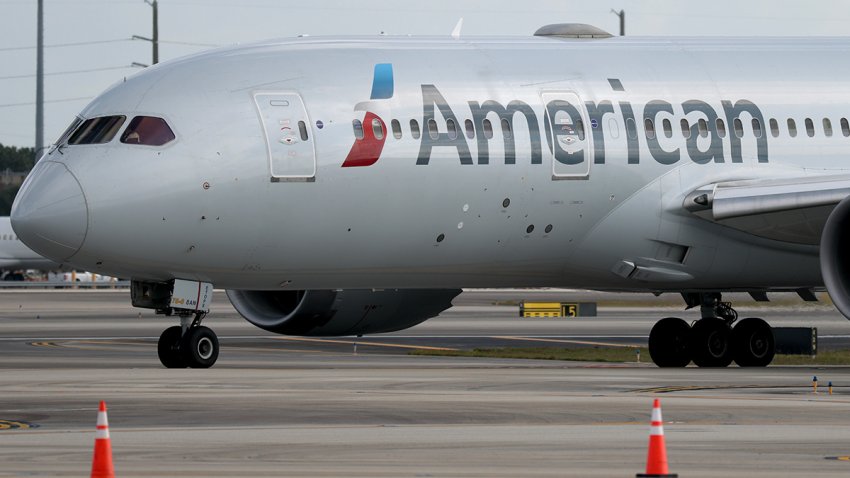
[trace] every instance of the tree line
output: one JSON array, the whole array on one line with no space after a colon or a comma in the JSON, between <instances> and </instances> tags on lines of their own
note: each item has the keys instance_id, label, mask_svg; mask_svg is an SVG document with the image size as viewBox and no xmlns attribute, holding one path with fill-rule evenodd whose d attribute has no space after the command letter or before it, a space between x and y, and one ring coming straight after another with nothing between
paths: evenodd
<instances>
[{"instance_id":1,"label":"tree line","mask_svg":"<svg viewBox=\"0 0 850 478\"><path fill-rule=\"evenodd\" d=\"M34 165L35 161L34 148L21 148L0 144L0 174L8 169L14 172L29 172ZM6 186L0 185L0 216L8 216L15 196L20 186Z\"/></svg>"}]
</instances>

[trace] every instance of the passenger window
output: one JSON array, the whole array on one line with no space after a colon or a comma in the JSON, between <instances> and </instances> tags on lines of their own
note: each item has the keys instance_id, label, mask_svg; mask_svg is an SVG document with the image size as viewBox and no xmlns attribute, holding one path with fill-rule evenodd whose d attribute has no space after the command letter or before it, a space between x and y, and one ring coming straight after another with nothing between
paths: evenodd
<instances>
[{"instance_id":1,"label":"passenger window","mask_svg":"<svg viewBox=\"0 0 850 478\"><path fill-rule=\"evenodd\" d=\"M814 129L813 122L810 118L806 118L805 121L806 130L807 134L809 137L813 137L815 133Z\"/></svg>"},{"instance_id":2,"label":"passenger window","mask_svg":"<svg viewBox=\"0 0 850 478\"><path fill-rule=\"evenodd\" d=\"M778 137L779 135L779 129L777 120L773 118L772 117L769 121L772 136L774 137Z\"/></svg>"},{"instance_id":3,"label":"passenger window","mask_svg":"<svg viewBox=\"0 0 850 478\"><path fill-rule=\"evenodd\" d=\"M410 119L410 128L413 139L419 139L420 137L420 130L418 122L414 119Z\"/></svg>"},{"instance_id":4,"label":"passenger window","mask_svg":"<svg viewBox=\"0 0 850 478\"><path fill-rule=\"evenodd\" d=\"M704 138L708 137L707 122L705 119L699 119L697 123L698 127L699 135Z\"/></svg>"},{"instance_id":5,"label":"passenger window","mask_svg":"<svg viewBox=\"0 0 850 478\"><path fill-rule=\"evenodd\" d=\"M472 120L468 119L466 120L465 121L465 125L466 135L468 139L473 139L475 135L474 126Z\"/></svg>"},{"instance_id":6,"label":"passenger window","mask_svg":"<svg viewBox=\"0 0 850 478\"><path fill-rule=\"evenodd\" d=\"M738 118L737 117L734 121L734 133L737 138L739 138L743 137L743 130L742 121Z\"/></svg>"},{"instance_id":7,"label":"passenger window","mask_svg":"<svg viewBox=\"0 0 850 478\"><path fill-rule=\"evenodd\" d=\"M652 119L646 117L645 122L645 129L646 135L648 139L653 139L655 138L655 134L654 125Z\"/></svg>"},{"instance_id":8,"label":"passenger window","mask_svg":"<svg viewBox=\"0 0 850 478\"><path fill-rule=\"evenodd\" d=\"M397 139L401 139L402 137L402 133L400 123L397 119L393 119L391 122L391 126L393 133L394 138Z\"/></svg>"},{"instance_id":9,"label":"passenger window","mask_svg":"<svg viewBox=\"0 0 850 478\"><path fill-rule=\"evenodd\" d=\"M362 124L360 120L356 119L352 122L355 138L358 140L362 140L364 137L364 133Z\"/></svg>"},{"instance_id":10,"label":"passenger window","mask_svg":"<svg viewBox=\"0 0 850 478\"><path fill-rule=\"evenodd\" d=\"M761 138L762 136L762 131L761 124L759 120L755 118L753 118L751 122L754 134L756 138Z\"/></svg>"},{"instance_id":11,"label":"passenger window","mask_svg":"<svg viewBox=\"0 0 850 478\"><path fill-rule=\"evenodd\" d=\"M716 121L716 126L719 138L725 138L726 136L726 129L724 121L722 119L718 118Z\"/></svg>"},{"instance_id":12,"label":"passenger window","mask_svg":"<svg viewBox=\"0 0 850 478\"><path fill-rule=\"evenodd\" d=\"M663 131L666 137L671 139L673 134L672 130L672 126L670 120L666 118L662 120L662 125Z\"/></svg>"},{"instance_id":13,"label":"passenger window","mask_svg":"<svg viewBox=\"0 0 850 478\"><path fill-rule=\"evenodd\" d=\"M795 120L791 118L790 117L787 121L788 128L790 137L792 137L792 138L797 136L797 132Z\"/></svg>"},{"instance_id":14,"label":"passenger window","mask_svg":"<svg viewBox=\"0 0 850 478\"><path fill-rule=\"evenodd\" d=\"M608 123L608 127L607 131L611 138L615 139L619 138L620 132L620 127L618 121L614 118L609 118Z\"/></svg>"},{"instance_id":15,"label":"passenger window","mask_svg":"<svg viewBox=\"0 0 850 478\"><path fill-rule=\"evenodd\" d=\"M575 122L575 126L577 131L578 138L583 141L585 138L585 133L583 123L584 122L580 119ZM504 118L503 121L503 130L505 126L507 122ZM510 129L508 125L508 127L508 132Z\"/></svg>"},{"instance_id":16,"label":"passenger window","mask_svg":"<svg viewBox=\"0 0 850 478\"><path fill-rule=\"evenodd\" d=\"M308 139L308 133L307 129L306 124L304 121L298 121L299 133L302 141L307 141Z\"/></svg>"},{"instance_id":17,"label":"passenger window","mask_svg":"<svg viewBox=\"0 0 850 478\"><path fill-rule=\"evenodd\" d=\"M382 140L384 137L384 131L382 123L377 117L372 120L372 128L374 136L378 140Z\"/></svg>"},{"instance_id":18,"label":"passenger window","mask_svg":"<svg viewBox=\"0 0 850 478\"><path fill-rule=\"evenodd\" d=\"M164 119L156 117L142 116L138 116L132 119L121 137L121 143L154 146L161 146L175 139L175 135Z\"/></svg>"},{"instance_id":19,"label":"passenger window","mask_svg":"<svg viewBox=\"0 0 850 478\"><path fill-rule=\"evenodd\" d=\"M680 126L682 131L682 135L686 138L690 138L691 134L688 121L686 119L682 119L680 122Z\"/></svg>"},{"instance_id":20,"label":"passenger window","mask_svg":"<svg viewBox=\"0 0 850 478\"><path fill-rule=\"evenodd\" d=\"M842 118L840 121L842 132L842 133L845 137L850 136L850 123L846 118Z\"/></svg>"},{"instance_id":21,"label":"passenger window","mask_svg":"<svg viewBox=\"0 0 850 478\"><path fill-rule=\"evenodd\" d=\"M124 122L126 118L125 116L108 116L89 119L83 122L70 137L69 144L73 145L94 144L102 144L107 143L112 140Z\"/></svg>"},{"instance_id":22,"label":"passenger window","mask_svg":"<svg viewBox=\"0 0 850 478\"><path fill-rule=\"evenodd\" d=\"M631 139L637 139L637 130L635 121L633 118L629 117L626 122L626 128L628 133L628 137Z\"/></svg>"},{"instance_id":23,"label":"passenger window","mask_svg":"<svg viewBox=\"0 0 850 478\"><path fill-rule=\"evenodd\" d=\"M487 139L491 139L493 138L493 134L492 125L489 119L484 119L482 123L483 128L485 137Z\"/></svg>"},{"instance_id":24,"label":"passenger window","mask_svg":"<svg viewBox=\"0 0 850 478\"><path fill-rule=\"evenodd\" d=\"M833 133L831 122L828 118L824 118L823 120L823 124L824 132L827 137L832 137Z\"/></svg>"},{"instance_id":25,"label":"passenger window","mask_svg":"<svg viewBox=\"0 0 850 478\"><path fill-rule=\"evenodd\" d=\"M511 126L510 122L507 119L503 118L501 120L501 124L502 130L504 137L509 139L512 138L512 133Z\"/></svg>"},{"instance_id":26,"label":"passenger window","mask_svg":"<svg viewBox=\"0 0 850 478\"><path fill-rule=\"evenodd\" d=\"M447 121L447 127L448 135L449 139L453 140L457 138L458 134L456 125L454 121L455 120L449 119Z\"/></svg>"},{"instance_id":27,"label":"passenger window","mask_svg":"<svg viewBox=\"0 0 850 478\"><path fill-rule=\"evenodd\" d=\"M438 127L436 122L434 118L430 119L429 118L427 125L428 125L428 129L429 135L431 139L435 140L439 139L439 134Z\"/></svg>"}]
</instances>

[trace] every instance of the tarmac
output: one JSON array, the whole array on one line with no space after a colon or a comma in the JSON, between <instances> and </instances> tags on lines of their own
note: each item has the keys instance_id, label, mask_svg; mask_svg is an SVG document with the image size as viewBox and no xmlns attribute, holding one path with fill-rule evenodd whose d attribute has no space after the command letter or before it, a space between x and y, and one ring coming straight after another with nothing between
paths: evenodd
<instances>
[{"instance_id":1,"label":"tarmac","mask_svg":"<svg viewBox=\"0 0 850 478\"><path fill-rule=\"evenodd\" d=\"M214 369L163 369L156 358L156 337L175 320L130 308L128 291L0 290L0 476L82 476L90 471L98 401L107 401L117 476L408 476L412 477L631 476L644 471L653 397L661 398L671 472L683 477L750 476L846 476L850 471L850 367L769 367L761 369L659 369L645 361L623 364L410 356L408 351L420 347L463 348L494 346L590 346L601 343L631 347L644 344L652 322L669 314L696 319L672 299L648 299L558 291L468 291L455 300L455 308L413 329L371 338L304 339L271 335L241 320L220 292L205 324L216 329L223 347ZM790 301L764 306L741 300L739 312L763 317L775 325L817 326L821 332L821 349L846 345L850 324L828 305ZM525 298L589 299L600 301L599 316L574 319L521 319L514 302ZM819 376L819 393L813 393L812 376Z\"/></svg>"}]
</instances>

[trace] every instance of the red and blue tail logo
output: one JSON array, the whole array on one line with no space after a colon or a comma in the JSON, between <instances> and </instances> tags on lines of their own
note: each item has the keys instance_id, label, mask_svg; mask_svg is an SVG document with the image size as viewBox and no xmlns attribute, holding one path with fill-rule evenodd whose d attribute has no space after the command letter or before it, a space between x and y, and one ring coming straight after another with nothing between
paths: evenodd
<instances>
[{"instance_id":1,"label":"red and blue tail logo","mask_svg":"<svg viewBox=\"0 0 850 478\"><path fill-rule=\"evenodd\" d=\"M374 100L391 99L394 93L394 84L392 64L388 63L375 64L374 71L372 89L370 101L361 103L354 107L356 111L365 110L365 115L362 121L362 137L356 140L341 167L349 167L370 166L376 163L380 157L386 140L387 130L385 122L376 114L370 110ZM376 134L377 130L380 134L380 139Z\"/></svg>"}]
</instances>

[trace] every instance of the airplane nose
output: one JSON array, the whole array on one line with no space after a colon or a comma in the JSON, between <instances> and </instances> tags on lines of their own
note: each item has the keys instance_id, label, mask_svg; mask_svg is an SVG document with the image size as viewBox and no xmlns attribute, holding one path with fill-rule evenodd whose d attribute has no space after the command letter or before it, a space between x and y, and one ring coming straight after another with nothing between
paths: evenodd
<instances>
[{"instance_id":1,"label":"airplane nose","mask_svg":"<svg viewBox=\"0 0 850 478\"><path fill-rule=\"evenodd\" d=\"M60 262L66 261L76 253L82 245L88 229L88 210L85 196L77 179L63 163L42 160L37 165L15 198L11 213L11 225L16 234L25 244L38 253L50 259Z\"/></svg>"}]
</instances>

